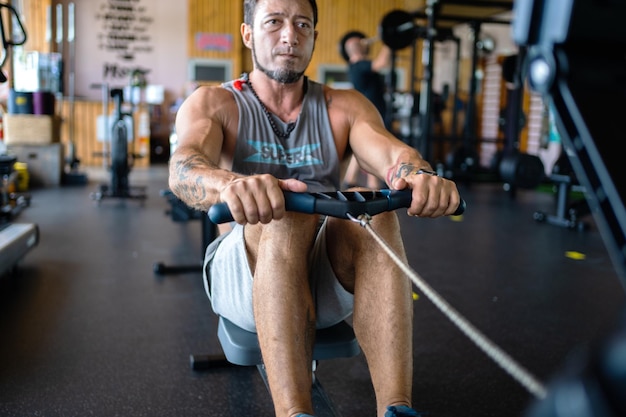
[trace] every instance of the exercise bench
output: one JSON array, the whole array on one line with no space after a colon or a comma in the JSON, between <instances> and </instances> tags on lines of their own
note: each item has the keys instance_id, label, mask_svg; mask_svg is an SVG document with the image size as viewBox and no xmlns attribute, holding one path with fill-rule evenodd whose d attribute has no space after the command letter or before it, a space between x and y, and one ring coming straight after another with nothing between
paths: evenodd
<instances>
[{"instance_id":1,"label":"exercise bench","mask_svg":"<svg viewBox=\"0 0 626 417\"><path fill-rule=\"evenodd\" d=\"M583 196L575 201L570 200L571 195L574 191L585 193L584 187L580 185L571 166L567 152L563 151L553 168L552 173L549 178L556 186L556 214L548 214L542 211L537 211L533 213L533 218L538 222L545 222L552 225L581 231L585 230L590 226L585 222L580 219L580 218L591 213L586 200Z\"/></svg>"},{"instance_id":2,"label":"exercise bench","mask_svg":"<svg viewBox=\"0 0 626 417\"><path fill-rule=\"evenodd\" d=\"M193 209L188 206L177 197L174 194L171 190L161 190L160 195L165 197L171 208L165 212L170 216L174 222L186 222L199 219L201 223L202 249L200 256L197 263L184 265L168 265L163 262L156 262L153 266L153 272L158 275L182 274L187 273L201 273L205 251L209 243L217 237L218 233L217 226L210 221L206 213L202 211Z\"/></svg>"}]
</instances>

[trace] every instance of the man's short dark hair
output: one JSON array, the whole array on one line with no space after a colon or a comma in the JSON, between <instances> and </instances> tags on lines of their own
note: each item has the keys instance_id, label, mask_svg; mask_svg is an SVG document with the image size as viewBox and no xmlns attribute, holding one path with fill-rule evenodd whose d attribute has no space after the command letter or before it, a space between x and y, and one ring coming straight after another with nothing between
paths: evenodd
<instances>
[{"instance_id":1,"label":"man's short dark hair","mask_svg":"<svg viewBox=\"0 0 626 417\"><path fill-rule=\"evenodd\" d=\"M256 7L259 0L244 0L244 23L251 25L253 24L254 16ZM316 0L308 0L313 10L313 22L315 28L318 20L318 9L317 5Z\"/></svg>"},{"instance_id":2,"label":"man's short dark hair","mask_svg":"<svg viewBox=\"0 0 626 417\"><path fill-rule=\"evenodd\" d=\"M345 61L348 62L351 60L346 50L346 42L350 39L355 37L361 39L366 39L366 35L359 31L350 31L343 36L340 40L338 45L340 54Z\"/></svg>"}]
</instances>

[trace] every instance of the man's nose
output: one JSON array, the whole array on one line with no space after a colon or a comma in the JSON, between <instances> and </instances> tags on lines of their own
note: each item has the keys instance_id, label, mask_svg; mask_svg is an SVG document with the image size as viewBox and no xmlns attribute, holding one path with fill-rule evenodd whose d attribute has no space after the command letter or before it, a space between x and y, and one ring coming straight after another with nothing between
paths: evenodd
<instances>
[{"instance_id":1,"label":"man's nose","mask_svg":"<svg viewBox=\"0 0 626 417\"><path fill-rule=\"evenodd\" d=\"M291 46L294 46L298 44L298 37L296 29L294 25L290 23L287 23L283 29L281 34L282 42L283 42Z\"/></svg>"}]
</instances>

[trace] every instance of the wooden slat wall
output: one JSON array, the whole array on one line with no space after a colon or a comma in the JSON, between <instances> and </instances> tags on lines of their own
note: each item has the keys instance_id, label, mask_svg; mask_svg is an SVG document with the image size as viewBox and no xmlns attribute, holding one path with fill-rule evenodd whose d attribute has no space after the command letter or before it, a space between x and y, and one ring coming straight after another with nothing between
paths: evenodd
<instances>
[{"instance_id":1,"label":"wooden slat wall","mask_svg":"<svg viewBox=\"0 0 626 417\"><path fill-rule=\"evenodd\" d=\"M241 41L240 32L240 24L243 19L243 9L241 1L221 1L189 0L188 33L187 49L189 57L194 58L202 58L231 59L233 63L233 78L241 73L243 69L242 54L244 47ZM233 47L231 52L211 51L207 51L199 50L196 46L196 35L200 33L229 34L232 36L232 43Z\"/></svg>"},{"instance_id":2,"label":"wooden slat wall","mask_svg":"<svg viewBox=\"0 0 626 417\"><path fill-rule=\"evenodd\" d=\"M102 142L97 141L97 117L102 114L103 104L99 102L77 100L74 103L74 137L76 156L80 161L81 166L107 166L102 153L104 148ZM70 101L64 100L56 103L58 109L57 113L61 119L61 140L65 145L67 151L70 138ZM140 158L134 161L134 166L139 167L144 167L149 165L148 158ZM138 141L134 141L128 151L137 154L139 153L139 146ZM113 109L113 105L110 105L109 114Z\"/></svg>"},{"instance_id":3,"label":"wooden slat wall","mask_svg":"<svg viewBox=\"0 0 626 417\"><path fill-rule=\"evenodd\" d=\"M502 81L502 66L495 54L487 56L484 60L484 78L482 84L482 103L481 116L478 120L480 128L478 137L482 139L490 139L481 143L479 152L480 160L480 165L484 167L489 167L498 151L502 149L502 145L495 141L504 137L500 127L500 111L502 104L506 99L506 94Z\"/></svg>"},{"instance_id":4,"label":"wooden slat wall","mask_svg":"<svg viewBox=\"0 0 626 417\"><path fill-rule=\"evenodd\" d=\"M75 142L76 156L80 161L81 165L88 166L95 166L102 165L102 158L94 156L94 152L102 152L102 145L96 139L96 116L102 113L102 104L98 102L80 101L76 101L74 104L75 125L74 123L74 138ZM56 102L57 112L61 119L61 140L65 146L67 152L70 135L70 105L68 101Z\"/></svg>"},{"instance_id":5,"label":"wooden slat wall","mask_svg":"<svg viewBox=\"0 0 626 417\"><path fill-rule=\"evenodd\" d=\"M482 84L482 93L479 97L482 105L481 117L478 123L481 129L478 138L505 141L505 134L499 126L500 113L505 112L509 92L506 83L502 77L502 64L506 56L500 56L490 55L484 61L484 67L485 77ZM530 91L526 85L522 101L522 108L525 118L525 124L521 126L518 139L520 151L534 155L538 154L540 146L543 112L543 102L540 95ZM488 166L496 151L502 150L503 142L497 144L486 141L481 144L481 165Z\"/></svg>"},{"instance_id":6,"label":"wooden slat wall","mask_svg":"<svg viewBox=\"0 0 626 417\"><path fill-rule=\"evenodd\" d=\"M51 0L22 0L22 12L20 17L27 33L27 41L24 46L26 50L45 52L50 52L50 46L46 41L47 11L51 4Z\"/></svg>"},{"instance_id":7,"label":"wooden slat wall","mask_svg":"<svg viewBox=\"0 0 626 417\"><path fill-rule=\"evenodd\" d=\"M245 60L241 55L247 55L247 50L241 45L239 26L243 19L242 1L223 1L189 0L188 33L187 46L189 57L204 58L233 59L235 72L242 71ZM385 14L394 9L415 10L416 3L425 3L417 0L392 0L385 2L377 0L358 0L318 0L320 21L317 28L320 33L317 49L309 72L316 73L318 63L343 63L337 52L337 43L343 34L350 30L360 30L369 35L376 36L381 19ZM66 2L63 0L22 0L23 18L28 30L27 50L50 52L50 45L45 41L47 8L54 4ZM203 51L196 48L195 35L199 33L208 33L231 34L233 41L233 52Z\"/></svg>"},{"instance_id":8,"label":"wooden slat wall","mask_svg":"<svg viewBox=\"0 0 626 417\"><path fill-rule=\"evenodd\" d=\"M233 64L234 78L243 71L251 70L249 51L242 44L240 34L240 25L243 20L243 10L242 1L221 1L189 0L189 12L188 53L191 58L203 58L232 59ZM330 0L318 0L319 22L317 28L319 35L315 51L310 65L306 74L313 79L317 78L318 64L346 65L338 53L338 42L344 34L351 30L361 30L369 36L376 36L380 22L384 15L394 9L403 9L408 0L393 0L385 2L378 1ZM204 51L197 49L195 38L197 33L208 33L231 34L233 41L233 48L232 53L213 51ZM408 51L401 51L398 67L404 66L408 70ZM380 43L372 48L372 54L376 54L380 47Z\"/></svg>"},{"instance_id":9,"label":"wooden slat wall","mask_svg":"<svg viewBox=\"0 0 626 417\"><path fill-rule=\"evenodd\" d=\"M243 71L249 71L251 67L249 52L242 44L240 36L240 25L243 20L242 0L226 1L187 0L189 5L187 47L189 58L231 59L233 63L233 78ZM384 2L377 0L318 0L319 14L320 18L317 28L319 36L311 64L307 72L308 77L316 79L318 66L323 64L346 65L338 53L338 42L345 33L351 30L360 30L371 36L377 36L380 21L392 9L415 10L416 0L391 0ZM102 103L77 100L75 104L75 118L74 135L78 157L84 166L102 166L102 158L93 154L102 151L102 144L96 140L96 118L102 109ZM29 40L26 49L50 52L50 46L45 42L46 12L48 5L66 1L64 0L23 0L23 9L27 20ZM233 42L232 52L209 51L197 50L195 37L199 33L231 34ZM69 143L69 104L63 101L57 104L62 120L61 140L65 143ZM400 51L397 65L409 74L410 68L410 49ZM136 166L143 166L148 164L147 158L136 161ZM372 48L375 55L380 47L380 43Z\"/></svg>"}]
</instances>

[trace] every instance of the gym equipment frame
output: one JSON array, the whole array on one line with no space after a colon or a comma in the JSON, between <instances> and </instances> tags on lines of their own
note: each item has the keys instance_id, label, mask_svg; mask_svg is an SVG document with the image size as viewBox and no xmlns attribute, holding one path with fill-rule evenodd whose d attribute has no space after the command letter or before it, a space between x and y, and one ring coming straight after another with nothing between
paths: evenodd
<instances>
[{"instance_id":1,"label":"gym equipment frame","mask_svg":"<svg viewBox=\"0 0 626 417\"><path fill-rule=\"evenodd\" d=\"M158 262L153 265L153 272L158 275L164 275L190 273L198 273L202 272L204 253L209 243L217 237L217 231L215 226L209 219L206 212L195 210L189 207L173 194L171 190L161 190L160 195L165 197L170 205L170 210L166 210L166 214L170 215L173 221L178 222L186 222L199 219L201 222L202 244L202 250L198 262L194 264L184 265L167 265L163 262Z\"/></svg>"},{"instance_id":2,"label":"gym equipment frame","mask_svg":"<svg viewBox=\"0 0 626 417\"><path fill-rule=\"evenodd\" d=\"M420 90L419 113L421 117L421 130L418 137L412 138L411 143L427 160L436 160L437 164L445 165L445 176L470 183L480 162L476 148L479 139L476 134L476 97L478 89L478 81L477 72L480 49L487 49L480 39L481 27L484 23L510 25L511 21L507 19L481 16L478 12L481 8L499 8L503 12L510 11L513 2L483 1L431 0L426 2L424 9L412 12L394 10L385 15L381 22L379 29L381 40L394 51L413 45L415 55L415 40L422 37L422 59L423 73ZM433 129L433 98L434 46L437 41L453 40L457 42L457 71L455 83L455 104L457 95L458 79L459 44L450 28L444 27L439 23L454 24L467 24L472 32L474 40L472 50L469 91L464 125L461 138L457 137L456 106L453 110L453 131L450 140L451 150L446 158L434 158L432 146L434 138L439 140L440 154L444 138L431 137ZM511 114L512 125L507 129L504 154L497 173L505 183L505 187L514 197L516 188L535 188L543 179L543 167L538 157L517 151L520 130L519 119L515 114ZM516 89L512 91L510 113L520 113L523 84L516 82ZM476 15L456 15L442 11L443 6L457 5L476 10ZM415 68L411 68L412 87L415 80ZM423 27L414 21L422 22Z\"/></svg>"},{"instance_id":3,"label":"gym equipment frame","mask_svg":"<svg viewBox=\"0 0 626 417\"><path fill-rule=\"evenodd\" d=\"M623 157L621 152L616 152L614 125L609 121L621 121L626 111L626 83L624 59L626 52L626 3L618 1L574 0L563 1L535 0L517 0L514 9L513 37L517 45L528 46L527 73L531 87L542 94L555 107L557 126L576 176L585 190L587 201L622 284L626 289L626 210L624 204L626 193L626 178L623 174ZM528 417L609 417L626 416L626 314L619 322L616 330L601 341L554 379L548 397L530 407Z\"/></svg>"}]
</instances>

